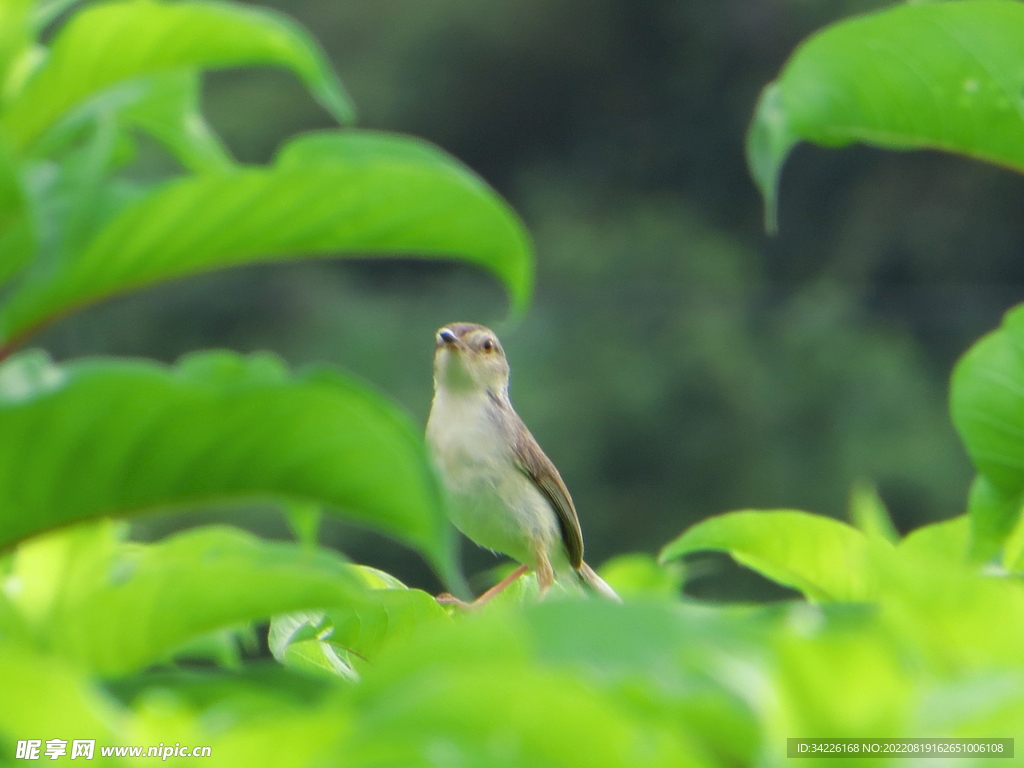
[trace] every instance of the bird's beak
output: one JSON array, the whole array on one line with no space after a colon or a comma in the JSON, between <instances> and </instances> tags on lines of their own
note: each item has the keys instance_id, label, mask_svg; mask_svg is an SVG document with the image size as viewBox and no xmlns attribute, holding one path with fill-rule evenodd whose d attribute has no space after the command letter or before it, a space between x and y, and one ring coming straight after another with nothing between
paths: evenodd
<instances>
[{"instance_id":1,"label":"bird's beak","mask_svg":"<svg viewBox=\"0 0 1024 768\"><path fill-rule=\"evenodd\" d=\"M443 346L451 348L458 346L458 337L449 328L443 328L437 332L437 347L440 348Z\"/></svg>"}]
</instances>

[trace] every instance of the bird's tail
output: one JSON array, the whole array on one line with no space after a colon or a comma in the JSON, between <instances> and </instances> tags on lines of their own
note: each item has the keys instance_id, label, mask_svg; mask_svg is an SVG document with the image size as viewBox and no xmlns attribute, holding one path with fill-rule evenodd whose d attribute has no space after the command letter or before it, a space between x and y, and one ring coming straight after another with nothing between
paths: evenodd
<instances>
[{"instance_id":1,"label":"bird's tail","mask_svg":"<svg viewBox=\"0 0 1024 768\"><path fill-rule=\"evenodd\" d=\"M610 600L622 603L621 599L613 589L589 566L583 562L577 572L582 582L595 592Z\"/></svg>"}]
</instances>

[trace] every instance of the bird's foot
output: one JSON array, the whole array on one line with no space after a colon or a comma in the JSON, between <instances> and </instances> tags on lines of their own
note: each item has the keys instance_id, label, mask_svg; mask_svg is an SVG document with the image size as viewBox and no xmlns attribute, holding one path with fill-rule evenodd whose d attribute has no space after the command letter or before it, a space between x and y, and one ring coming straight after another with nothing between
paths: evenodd
<instances>
[{"instance_id":1,"label":"bird's foot","mask_svg":"<svg viewBox=\"0 0 1024 768\"><path fill-rule=\"evenodd\" d=\"M461 609L468 609L476 607L476 602L468 602L460 599L451 594L446 592L435 596L435 600L438 604L448 606L448 605L457 607Z\"/></svg>"},{"instance_id":2,"label":"bird's foot","mask_svg":"<svg viewBox=\"0 0 1024 768\"><path fill-rule=\"evenodd\" d=\"M517 579L527 572L529 566L521 565L515 570L472 602L466 602L448 593L443 593L435 597L436 602L442 605L452 605L464 609L476 609L482 607Z\"/></svg>"}]
</instances>

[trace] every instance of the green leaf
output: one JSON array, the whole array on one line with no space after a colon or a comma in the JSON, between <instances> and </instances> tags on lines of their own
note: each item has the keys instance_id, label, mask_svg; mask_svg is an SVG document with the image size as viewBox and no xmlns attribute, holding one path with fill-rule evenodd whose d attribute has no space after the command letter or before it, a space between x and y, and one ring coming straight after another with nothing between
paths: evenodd
<instances>
[{"instance_id":1,"label":"green leaf","mask_svg":"<svg viewBox=\"0 0 1024 768\"><path fill-rule=\"evenodd\" d=\"M228 768L308 768L313 765L350 764L346 761L322 762L323 753L337 742L349 729L348 712L331 698L307 704L283 700L278 691L265 691L243 679L236 679L221 698L208 701L203 697L197 702L186 699L181 685L172 688L156 685L138 695L133 703L134 713L122 737L112 743L201 745L211 747L209 762ZM169 764L182 764L192 760L172 758Z\"/></svg>"},{"instance_id":2,"label":"green leaf","mask_svg":"<svg viewBox=\"0 0 1024 768\"><path fill-rule=\"evenodd\" d=\"M31 629L24 617L12 601L4 592L0 592L0 641L25 645L31 645L32 639Z\"/></svg>"},{"instance_id":3,"label":"green leaf","mask_svg":"<svg viewBox=\"0 0 1024 768\"><path fill-rule=\"evenodd\" d=\"M279 661L283 661L284 654L290 644L315 639L321 636L327 630L327 625L323 611L302 611L273 617L268 636L268 647L274 657Z\"/></svg>"},{"instance_id":4,"label":"green leaf","mask_svg":"<svg viewBox=\"0 0 1024 768\"><path fill-rule=\"evenodd\" d=\"M891 543L896 543L899 539L899 535L894 526L884 503L874 486L865 482L856 482L851 490L850 499L850 517L855 526L867 536L880 538Z\"/></svg>"},{"instance_id":5,"label":"green leaf","mask_svg":"<svg viewBox=\"0 0 1024 768\"><path fill-rule=\"evenodd\" d=\"M874 590L869 571L869 549L864 534L850 526L827 517L792 510L756 511L749 510L722 514L699 522L663 548L658 558L664 562L698 550L716 550L728 553L738 562L781 584L800 590L808 599L816 601L868 600Z\"/></svg>"},{"instance_id":6,"label":"green leaf","mask_svg":"<svg viewBox=\"0 0 1024 768\"><path fill-rule=\"evenodd\" d=\"M379 396L323 367L291 377L277 358L266 353L245 357L225 351L188 355L173 368L142 361L85 360L62 366L51 365L40 354L23 354L0 367L0 546L63 524L106 515L132 515L167 506L216 504L232 499L266 498L317 502L343 520L376 528L420 549L443 575L451 577L450 534L438 487L421 436L400 411Z\"/></svg>"},{"instance_id":7,"label":"green leaf","mask_svg":"<svg viewBox=\"0 0 1024 768\"><path fill-rule=\"evenodd\" d=\"M106 122L127 129L142 130L160 143L187 169L198 172L223 170L234 166L234 160L220 139L209 125L201 111L201 79L198 70L174 70L121 82L106 89L69 112L50 129L34 146L34 155L38 157L61 157L99 124ZM130 160L134 153L134 146L127 131L119 131L116 135L120 145L130 150L120 154Z\"/></svg>"},{"instance_id":8,"label":"green leaf","mask_svg":"<svg viewBox=\"0 0 1024 768\"><path fill-rule=\"evenodd\" d=\"M1024 722L1024 675L1018 670L1002 670L994 675L990 670L943 684L925 698L918 723L922 732L938 732L961 738L985 738L984 734L1001 733L1020 733L1020 724Z\"/></svg>"},{"instance_id":9,"label":"green leaf","mask_svg":"<svg viewBox=\"0 0 1024 768\"><path fill-rule=\"evenodd\" d=\"M1024 490L1024 304L1006 313L1000 328L984 336L958 362L951 378L950 409L953 422L979 475L972 488L969 503L975 557L983 559L991 556L1002 543L1020 516L1022 494Z\"/></svg>"},{"instance_id":10,"label":"green leaf","mask_svg":"<svg viewBox=\"0 0 1024 768\"><path fill-rule=\"evenodd\" d=\"M140 98L122 112L122 118L129 124L143 129L169 149L186 168L196 172L221 170L231 166L233 161L225 146L207 123L200 109L200 77L197 71L181 71L148 78L141 84L144 90Z\"/></svg>"},{"instance_id":11,"label":"green leaf","mask_svg":"<svg viewBox=\"0 0 1024 768\"><path fill-rule=\"evenodd\" d=\"M969 551L972 562L984 562L995 556L1016 526L1023 518L1024 499L1020 492L1010 492L1002 490L989 481L984 475L978 475L972 483L969 492L967 512L970 522L971 538Z\"/></svg>"},{"instance_id":12,"label":"green leaf","mask_svg":"<svg viewBox=\"0 0 1024 768\"><path fill-rule=\"evenodd\" d=\"M13 77L14 62L31 46L31 24L32 4L31 0L5 0L0 5L0 94L6 94Z\"/></svg>"},{"instance_id":13,"label":"green leaf","mask_svg":"<svg viewBox=\"0 0 1024 768\"><path fill-rule=\"evenodd\" d=\"M900 639L902 646L914 648L928 666L946 676L1010 667L1020 669L1024 659L1019 638L1024 634L1024 592L1018 579L997 577L981 572L979 568L954 558L940 559L939 554L943 545L954 554L957 535L956 524L946 523L946 530L933 532L933 552L925 553L920 541L915 551L899 552L885 573L885 589L880 595L880 615L888 626L889 637ZM967 551L961 527L960 552Z\"/></svg>"},{"instance_id":14,"label":"green leaf","mask_svg":"<svg viewBox=\"0 0 1024 768\"><path fill-rule=\"evenodd\" d=\"M310 552L291 544L263 541L246 532L226 527L208 527L185 532L151 545L118 542L107 526L91 526L68 533L60 532L25 543L19 548L14 576L16 588L25 588L21 603L45 648L103 675L117 675L137 670L164 658L181 645L212 631L285 611L361 600L365 591L340 559L327 551ZM39 580L42 573L58 574L45 604L38 599Z\"/></svg>"},{"instance_id":15,"label":"green leaf","mask_svg":"<svg viewBox=\"0 0 1024 768\"><path fill-rule=\"evenodd\" d=\"M1001 490L1014 491L1024 486L1024 304L1007 311L1000 328L979 339L958 361L951 378L950 408L953 421L976 468Z\"/></svg>"},{"instance_id":16,"label":"green leaf","mask_svg":"<svg viewBox=\"0 0 1024 768\"><path fill-rule=\"evenodd\" d=\"M1024 572L1024 515L1019 515L1015 525L1009 534L1005 542L1002 565L1010 573L1019 573Z\"/></svg>"},{"instance_id":17,"label":"green leaf","mask_svg":"<svg viewBox=\"0 0 1024 768\"><path fill-rule=\"evenodd\" d=\"M685 571L681 563L660 564L651 556L645 553L631 553L618 556L604 563L600 569L600 575L620 596L627 597L641 596L674 599L679 597L685 578Z\"/></svg>"},{"instance_id":18,"label":"green leaf","mask_svg":"<svg viewBox=\"0 0 1024 768\"><path fill-rule=\"evenodd\" d=\"M776 234L778 230L778 180L783 165L790 152L799 141L799 137L790 129L785 111L781 105L782 95L779 83L771 83L762 91L755 109L755 113L746 140L746 150L749 169L764 201L764 228L770 234Z\"/></svg>"},{"instance_id":19,"label":"green leaf","mask_svg":"<svg viewBox=\"0 0 1024 768\"><path fill-rule=\"evenodd\" d=\"M880 628L874 610L857 610L868 606L826 606L824 610L804 605L794 607L787 622L780 623L771 643L773 662L770 666L771 685L753 694L762 697L762 709L767 710L765 743L781 743L792 734L802 737L856 737L864 733L877 734L876 738L908 736L907 713L915 702L914 668L890 637ZM851 756L856 766L886 764L874 757L858 762Z\"/></svg>"},{"instance_id":20,"label":"green leaf","mask_svg":"<svg viewBox=\"0 0 1024 768\"><path fill-rule=\"evenodd\" d=\"M187 664L211 664L220 668L237 671L243 667L242 650L258 649L260 640L257 636L257 628L253 620L190 636L186 640L172 648L160 661L171 663L179 662Z\"/></svg>"},{"instance_id":21,"label":"green leaf","mask_svg":"<svg viewBox=\"0 0 1024 768\"><path fill-rule=\"evenodd\" d=\"M0 678L5 682L0 688L0 741L13 748L17 740L29 738L95 739L99 744L117 744L124 716L103 693L79 671L57 659L38 654L27 648L0 642ZM58 735L65 733L81 734L81 737ZM105 764L121 765L113 761Z\"/></svg>"},{"instance_id":22,"label":"green leaf","mask_svg":"<svg viewBox=\"0 0 1024 768\"><path fill-rule=\"evenodd\" d=\"M55 37L48 59L9 105L0 123L14 147L26 146L69 111L97 92L124 80L174 71L262 64L286 67L300 77L320 103L342 123L352 122L354 110L316 41L289 18L268 10L224 2L154 2L150 0L132 0L93 5L74 15Z\"/></svg>"},{"instance_id":23,"label":"green leaf","mask_svg":"<svg viewBox=\"0 0 1024 768\"><path fill-rule=\"evenodd\" d=\"M4 284L20 272L30 261L33 255L35 246L35 237L25 195L16 165L4 146L0 142L0 285Z\"/></svg>"},{"instance_id":24,"label":"green leaf","mask_svg":"<svg viewBox=\"0 0 1024 768\"><path fill-rule=\"evenodd\" d=\"M309 611L276 616L272 619L268 642L272 654L283 665L301 671L316 674L326 674L333 678L339 677L349 681L358 681L358 674L353 668L346 653L327 640L332 628L323 611Z\"/></svg>"},{"instance_id":25,"label":"green leaf","mask_svg":"<svg viewBox=\"0 0 1024 768\"><path fill-rule=\"evenodd\" d=\"M530 656L530 633L514 613L489 610L457 622L437 622L391 646L365 671L363 682L351 688L354 720L348 739L337 748L351 765L424 765L423 755L431 756L433 764L517 768L521 766L569 767L671 766L675 768L696 768L713 765L689 741L679 722L637 711L629 696L603 690L589 680L549 664L535 663Z\"/></svg>"},{"instance_id":26,"label":"green leaf","mask_svg":"<svg viewBox=\"0 0 1024 768\"><path fill-rule=\"evenodd\" d=\"M316 504L297 502L293 501L285 504L283 509L286 521L291 529L296 540L306 547L312 549L317 546L319 529L322 516L320 507Z\"/></svg>"},{"instance_id":27,"label":"green leaf","mask_svg":"<svg viewBox=\"0 0 1024 768\"><path fill-rule=\"evenodd\" d=\"M294 142L283 151L278 163L270 169L242 168L170 182L115 217L79 255L21 285L0 312L0 338L11 341L44 322L82 306L122 292L169 279L235 265L321 256L401 255L434 258L459 258L490 270L503 281L517 310L528 302L532 281L532 253L527 233L512 210L474 174L445 153L418 140L386 134L354 131L318 134Z\"/></svg>"},{"instance_id":28,"label":"green leaf","mask_svg":"<svg viewBox=\"0 0 1024 768\"><path fill-rule=\"evenodd\" d=\"M298 136L282 147L276 159L278 167L300 169L323 164L334 165L341 164L351 167L373 167L383 159L396 163L417 166L430 166L457 179L463 183L485 188L487 184L451 155L437 146L417 137L370 130L349 130L342 131L315 131Z\"/></svg>"},{"instance_id":29,"label":"green leaf","mask_svg":"<svg viewBox=\"0 0 1024 768\"><path fill-rule=\"evenodd\" d=\"M251 662L238 672L206 667L152 669L128 677L104 682L106 687L132 710L113 743L202 745L211 747L212 763L229 768L304 768L319 764L315 757L347 730L348 713L331 694L331 681L298 673L272 662ZM188 762L171 758L169 765Z\"/></svg>"},{"instance_id":30,"label":"green leaf","mask_svg":"<svg viewBox=\"0 0 1024 768\"><path fill-rule=\"evenodd\" d=\"M776 81L764 88L747 139L748 164L765 200L767 230L774 231L779 177L784 161L795 144L802 140L826 147L841 147L857 142L895 149L928 148L958 153L1024 171L1024 106L1020 97L1024 84L1024 5L1011 0L977 0L973 2L941 2L922 4L901 4L873 13L844 20L815 34L798 47Z\"/></svg>"},{"instance_id":31,"label":"green leaf","mask_svg":"<svg viewBox=\"0 0 1024 768\"><path fill-rule=\"evenodd\" d=\"M637 695L628 697L651 716L686 712L686 717L675 726L685 725L703 739L730 725L732 733L723 739L715 736L716 748L728 753L753 747L756 727L751 712L742 704L750 692L746 686L719 674L727 659L748 658L765 644L769 625L762 613L742 608L636 600L620 605L597 600L532 603L522 611L537 658L546 666L567 669L608 690L620 691L624 688ZM724 705L727 698L732 704L699 714L692 709L714 702ZM738 764L749 762L734 754Z\"/></svg>"},{"instance_id":32,"label":"green leaf","mask_svg":"<svg viewBox=\"0 0 1024 768\"><path fill-rule=\"evenodd\" d=\"M54 154L60 161L38 160L25 163L22 170L38 242L33 260L24 279L30 281L53 271L56 264L62 262L88 242L111 216L145 194L145 188L136 182L108 178L110 173L133 149L118 121L115 109L102 111L86 120L68 123L52 134L56 144ZM140 85L133 90L138 97L143 92Z\"/></svg>"},{"instance_id":33,"label":"green leaf","mask_svg":"<svg viewBox=\"0 0 1024 768\"><path fill-rule=\"evenodd\" d=\"M904 540L900 542L896 549L897 554L903 559L912 558L933 567L964 567L968 562L968 556L971 539L970 519L965 515L925 525L910 531Z\"/></svg>"},{"instance_id":34,"label":"green leaf","mask_svg":"<svg viewBox=\"0 0 1024 768\"><path fill-rule=\"evenodd\" d=\"M63 13L81 0L36 0L31 17L32 26L37 32L43 29L55 20Z\"/></svg>"},{"instance_id":35,"label":"green leaf","mask_svg":"<svg viewBox=\"0 0 1024 768\"><path fill-rule=\"evenodd\" d=\"M348 605L328 608L326 616L332 628L329 639L332 644L351 654L350 661L359 670L363 661L374 658L387 643L394 642L422 630L431 622L447 619L447 613L430 594L423 590L404 589L379 589L371 592L372 598L359 605Z\"/></svg>"},{"instance_id":36,"label":"green leaf","mask_svg":"<svg viewBox=\"0 0 1024 768\"><path fill-rule=\"evenodd\" d=\"M400 640L426 628L430 622L447 619L447 613L432 596L420 590L411 590L389 574L365 566L351 565L349 573L366 589L365 599L336 606L326 606L326 610L275 616L272 622L269 643L271 651L277 660L296 669L327 673L352 681L357 680L367 660L372 660L386 644Z\"/></svg>"},{"instance_id":37,"label":"green leaf","mask_svg":"<svg viewBox=\"0 0 1024 768\"><path fill-rule=\"evenodd\" d=\"M223 709L225 705L252 713L254 700L264 705L279 703L306 706L320 702L333 687L327 682L294 672L273 661L249 661L241 670L235 670L213 667L190 668L184 667L153 667L134 674L104 681L104 686L118 701L132 708L144 703L153 690L170 693L194 710L201 710L212 706Z\"/></svg>"},{"instance_id":38,"label":"green leaf","mask_svg":"<svg viewBox=\"0 0 1024 768\"><path fill-rule=\"evenodd\" d=\"M962 566L967 563L970 534L968 517L960 516L951 519L919 527L910 533L898 544L897 551L900 556L909 556L926 559L932 564L943 563L949 566Z\"/></svg>"}]
</instances>

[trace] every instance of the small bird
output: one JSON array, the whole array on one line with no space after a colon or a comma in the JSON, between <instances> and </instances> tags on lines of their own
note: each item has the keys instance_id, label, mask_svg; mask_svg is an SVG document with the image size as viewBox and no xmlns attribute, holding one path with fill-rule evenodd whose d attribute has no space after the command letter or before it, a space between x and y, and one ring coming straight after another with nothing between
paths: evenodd
<instances>
[{"instance_id":1,"label":"small bird","mask_svg":"<svg viewBox=\"0 0 1024 768\"><path fill-rule=\"evenodd\" d=\"M455 526L478 545L509 556L522 565L471 604L481 606L530 569L536 573L542 597L554 582L556 574L572 570L580 581L598 593L618 602L619 596L583 560L583 538L576 510L561 476L513 408L508 394L510 369L499 340L491 330L478 324L459 322L446 325L437 331L434 364L434 395L426 430L427 443L450 499L449 514ZM462 603L448 594L437 597L441 603Z\"/></svg>"}]
</instances>

